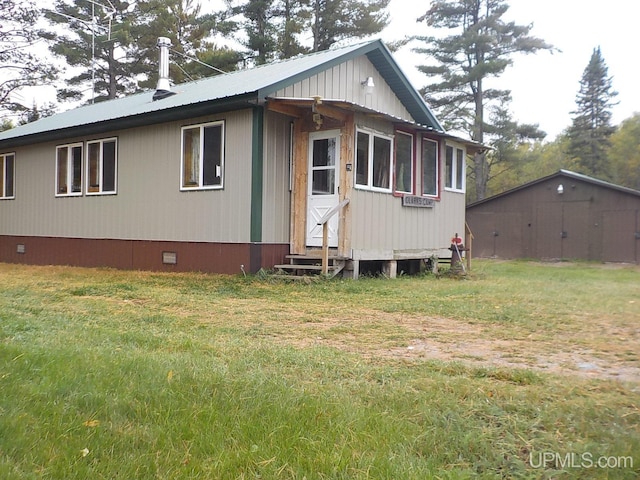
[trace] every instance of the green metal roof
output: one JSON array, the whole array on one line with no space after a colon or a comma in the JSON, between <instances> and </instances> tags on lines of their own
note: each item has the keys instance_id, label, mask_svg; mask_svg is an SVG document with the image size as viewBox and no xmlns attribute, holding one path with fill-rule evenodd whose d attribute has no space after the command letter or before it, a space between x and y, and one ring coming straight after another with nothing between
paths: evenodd
<instances>
[{"instance_id":1,"label":"green metal roof","mask_svg":"<svg viewBox=\"0 0 640 480\"><path fill-rule=\"evenodd\" d=\"M0 133L0 150L22 145L114 130L175 120L253 105L284 87L361 55L366 55L410 113L416 123L438 131L445 131L394 60L386 46L379 39L368 42L324 51L248 69L176 85L171 90L176 94L156 101L152 100L154 90L81 107L67 111Z\"/></svg>"}]
</instances>

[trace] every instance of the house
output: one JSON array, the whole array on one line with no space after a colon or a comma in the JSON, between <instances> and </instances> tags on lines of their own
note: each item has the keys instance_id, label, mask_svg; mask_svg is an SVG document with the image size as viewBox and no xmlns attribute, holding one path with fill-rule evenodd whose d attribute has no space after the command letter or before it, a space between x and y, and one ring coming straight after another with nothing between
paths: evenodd
<instances>
[{"instance_id":1,"label":"house","mask_svg":"<svg viewBox=\"0 0 640 480\"><path fill-rule=\"evenodd\" d=\"M579 259L609 262L640 263L640 192L566 170L555 173L492 197L470 204L467 208L467 221L473 233L473 255L483 257L549 259Z\"/></svg>"},{"instance_id":2,"label":"house","mask_svg":"<svg viewBox=\"0 0 640 480\"><path fill-rule=\"evenodd\" d=\"M157 90L78 108L0 133L0 169L3 173L0 200L0 261L31 264L58 264L166 271L251 272L319 254L325 232L327 249L347 275L354 277L370 265L381 265L391 275L432 255L447 255L451 237L465 227L465 158L477 145L447 133L404 75L383 43L375 40L170 87L163 58L168 56L166 43L160 42L160 77Z\"/></svg>"}]
</instances>

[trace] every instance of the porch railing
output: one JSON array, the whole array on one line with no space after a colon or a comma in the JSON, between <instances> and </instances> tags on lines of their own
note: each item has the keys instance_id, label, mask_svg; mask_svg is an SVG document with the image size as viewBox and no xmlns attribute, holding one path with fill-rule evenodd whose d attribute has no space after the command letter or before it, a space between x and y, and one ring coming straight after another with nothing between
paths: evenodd
<instances>
[{"instance_id":1,"label":"porch railing","mask_svg":"<svg viewBox=\"0 0 640 480\"><path fill-rule=\"evenodd\" d=\"M346 198L345 199L328 211L322 218L318 220L317 225L322 225L322 274L327 276L329 264L328 257L329 248L328 243L328 223L331 218L337 213L350 203L350 199Z\"/></svg>"}]
</instances>

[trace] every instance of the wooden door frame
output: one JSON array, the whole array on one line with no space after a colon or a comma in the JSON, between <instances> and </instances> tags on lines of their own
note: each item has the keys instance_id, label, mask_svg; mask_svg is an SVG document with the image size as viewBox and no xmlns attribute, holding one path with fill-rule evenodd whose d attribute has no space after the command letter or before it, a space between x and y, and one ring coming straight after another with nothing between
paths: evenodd
<instances>
[{"instance_id":1,"label":"wooden door frame","mask_svg":"<svg viewBox=\"0 0 640 480\"><path fill-rule=\"evenodd\" d=\"M309 133L317 130L309 124L309 119L305 116L294 120L293 133L291 216L291 254L307 254L306 237L308 178L308 167ZM342 119L336 119L332 122L325 122L327 130L340 129L340 151L339 170L340 176L339 185L340 189L339 200L350 198L353 186L354 142L355 123L353 113L346 112ZM340 214L338 244L337 253L342 256L350 256L351 248L351 209L348 205Z\"/></svg>"}]
</instances>

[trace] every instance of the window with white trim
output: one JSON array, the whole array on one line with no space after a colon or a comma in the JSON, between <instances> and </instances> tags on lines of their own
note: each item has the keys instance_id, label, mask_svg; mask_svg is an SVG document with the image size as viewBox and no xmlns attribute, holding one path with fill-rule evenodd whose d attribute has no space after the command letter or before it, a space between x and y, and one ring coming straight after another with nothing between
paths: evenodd
<instances>
[{"instance_id":1,"label":"window with white trim","mask_svg":"<svg viewBox=\"0 0 640 480\"><path fill-rule=\"evenodd\" d=\"M224 121L219 121L198 125L183 127L181 135L181 190L208 189L218 189L223 187L224 155Z\"/></svg>"},{"instance_id":2,"label":"window with white trim","mask_svg":"<svg viewBox=\"0 0 640 480\"><path fill-rule=\"evenodd\" d=\"M87 142L87 157L86 161L87 183L86 191L87 195L116 194L117 162L117 138L110 138L101 140Z\"/></svg>"},{"instance_id":3,"label":"window with white trim","mask_svg":"<svg viewBox=\"0 0 640 480\"><path fill-rule=\"evenodd\" d=\"M396 136L395 153L395 192L411 194L413 191L413 135L402 132L397 132Z\"/></svg>"},{"instance_id":4,"label":"window with white trim","mask_svg":"<svg viewBox=\"0 0 640 480\"><path fill-rule=\"evenodd\" d=\"M438 151L438 142L423 137L422 144L422 153L421 157L422 165L422 194L430 196L438 196L438 174L439 170Z\"/></svg>"},{"instance_id":5,"label":"window with white trim","mask_svg":"<svg viewBox=\"0 0 640 480\"><path fill-rule=\"evenodd\" d=\"M8 154L0 154L0 199L11 199L15 198L14 190L15 178L15 153L10 153Z\"/></svg>"},{"instance_id":6,"label":"window with white trim","mask_svg":"<svg viewBox=\"0 0 640 480\"><path fill-rule=\"evenodd\" d=\"M465 192L465 166L464 151L465 150L448 145L446 146L445 169L445 188L449 190L461 192Z\"/></svg>"},{"instance_id":7,"label":"window with white trim","mask_svg":"<svg viewBox=\"0 0 640 480\"><path fill-rule=\"evenodd\" d=\"M391 192L391 180L392 150L393 142L391 137L367 131L359 130L356 136L356 170L355 168L356 179L355 184L357 188L364 188L378 191Z\"/></svg>"},{"instance_id":8,"label":"window with white trim","mask_svg":"<svg viewBox=\"0 0 640 480\"><path fill-rule=\"evenodd\" d=\"M61 145L56 147L56 175L55 196L78 196L82 195L82 183L83 143L73 143L75 144Z\"/></svg>"}]
</instances>

